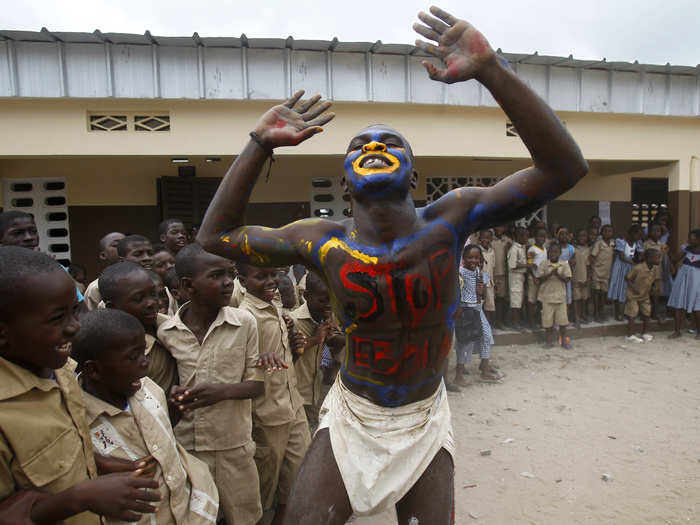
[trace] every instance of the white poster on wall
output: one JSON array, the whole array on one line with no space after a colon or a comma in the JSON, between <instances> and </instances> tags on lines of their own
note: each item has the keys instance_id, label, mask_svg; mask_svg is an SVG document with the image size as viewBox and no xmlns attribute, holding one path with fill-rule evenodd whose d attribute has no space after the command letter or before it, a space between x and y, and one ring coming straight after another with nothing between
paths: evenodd
<instances>
[{"instance_id":1,"label":"white poster on wall","mask_svg":"<svg viewBox=\"0 0 700 525\"><path fill-rule=\"evenodd\" d=\"M599 207L598 214L601 220L601 224L603 225L612 223L611 218L611 205L610 201L599 201Z\"/></svg>"}]
</instances>

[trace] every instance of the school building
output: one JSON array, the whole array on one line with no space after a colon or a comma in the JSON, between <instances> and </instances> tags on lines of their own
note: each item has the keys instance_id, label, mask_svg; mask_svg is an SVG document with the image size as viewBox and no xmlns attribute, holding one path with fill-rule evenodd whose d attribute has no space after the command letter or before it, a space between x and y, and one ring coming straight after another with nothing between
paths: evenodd
<instances>
[{"instance_id":1,"label":"school building","mask_svg":"<svg viewBox=\"0 0 700 525\"><path fill-rule=\"evenodd\" d=\"M156 236L157 223L164 217L181 217L189 226L198 223L219 181L245 143L260 114L301 87L333 100L336 117L321 134L299 147L278 149L268 182L262 177L252 196L248 222L274 226L308 215L342 218L352 213L339 185L343 155L350 137L370 123L384 123L401 131L412 144L421 181L413 197L418 204L429 203L451 189L463 185L489 185L529 164L529 155L507 118L487 91L474 81L449 86L429 80L421 64L422 53L412 45L287 39L175 37L106 33L0 31L0 173L3 209L24 209L34 213L41 232L43 249L87 266L91 276L97 272L96 250L99 236L113 230ZM700 225L700 68L586 60L530 54L503 53L517 73L555 109L577 141L590 165L590 174L571 191L538 212L538 216L574 228L583 227L590 216L600 214L620 233L634 221L648 221L644 211L667 205L673 220L674 245L686 238L689 229Z\"/></svg>"}]
</instances>

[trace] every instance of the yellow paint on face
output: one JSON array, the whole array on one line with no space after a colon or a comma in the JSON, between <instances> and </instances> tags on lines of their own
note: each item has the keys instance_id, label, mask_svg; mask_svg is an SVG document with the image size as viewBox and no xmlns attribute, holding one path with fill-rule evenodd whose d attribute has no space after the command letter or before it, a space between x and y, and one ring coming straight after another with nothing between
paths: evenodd
<instances>
[{"instance_id":1,"label":"yellow paint on face","mask_svg":"<svg viewBox=\"0 0 700 525\"><path fill-rule=\"evenodd\" d=\"M329 251L334 248L341 249L353 257L367 264L378 264L378 258L376 257L370 256L358 250L351 248L343 241L336 237L332 237L321 246L319 250L319 259L322 265L324 263Z\"/></svg>"},{"instance_id":2,"label":"yellow paint on face","mask_svg":"<svg viewBox=\"0 0 700 525\"><path fill-rule=\"evenodd\" d=\"M370 150L358 157L352 164L353 170L356 174L364 176L369 174L378 173L390 173L395 171L400 167L400 162L398 158L384 151L378 151ZM362 162L368 155L381 156L390 162L390 166L383 168L364 168L360 166ZM401 147L396 149L402 149Z\"/></svg>"}]
</instances>

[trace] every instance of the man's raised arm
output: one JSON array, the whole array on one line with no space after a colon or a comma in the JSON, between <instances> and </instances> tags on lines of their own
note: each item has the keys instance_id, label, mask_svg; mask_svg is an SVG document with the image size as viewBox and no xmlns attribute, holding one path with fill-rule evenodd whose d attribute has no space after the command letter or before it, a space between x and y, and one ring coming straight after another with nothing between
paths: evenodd
<instances>
[{"instance_id":1,"label":"man's raised arm","mask_svg":"<svg viewBox=\"0 0 700 525\"><path fill-rule=\"evenodd\" d=\"M265 162L276 147L297 145L322 130L322 126L331 120L336 115L326 112L331 105L328 101L320 102L320 96L316 95L308 100L300 100L305 91L301 90L285 102L268 110L257 123L249 141L226 174L208 208L196 239L207 251L235 260L241 260L253 264L275 266L299 262L298 243L302 237L302 231L306 229L303 220L279 229L244 225L244 216L251 193Z\"/></svg>"},{"instance_id":2,"label":"man's raised arm","mask_svg":"<svg viewBox=\"0 0 700 525\"><path fill-rule=\"evenodd\" d=\"M587 172L588 166L577 145L560 120L546 103L512 72L506 61L497 55L483 35L466 21L457 18L436 7L431 7L432 16L421 12L418 16L425 25L415 24L413 29L438 45L416 40L417 46L442 60L447 68L439 69L429 62L423 62L431 79L449 84L474 78L488 89L510 119L531 155L534 165L508 177L496 185L486 189L471 188L458 190L438 203L438 212L466 225L471 230L499 225L527 214L572 188Z\"/></svg>"}]
</instances>

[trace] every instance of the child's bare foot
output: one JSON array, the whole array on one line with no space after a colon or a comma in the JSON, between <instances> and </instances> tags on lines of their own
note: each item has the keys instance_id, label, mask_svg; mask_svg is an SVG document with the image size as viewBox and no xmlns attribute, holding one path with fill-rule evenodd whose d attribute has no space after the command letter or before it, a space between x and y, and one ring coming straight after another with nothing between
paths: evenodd
<instances>
[{"instance_id":1,"label":"child's bare foot","mask_svg":"<svg viewBox=\"0 0 700 525\"><path fill-rule=\"evenodd\" d=\"M502 378L501 377L501 376L496 374L492 372L484 371L483 370L480 376L480 381L485 382L500 382Z\"/></svg>"}]
</instances>

